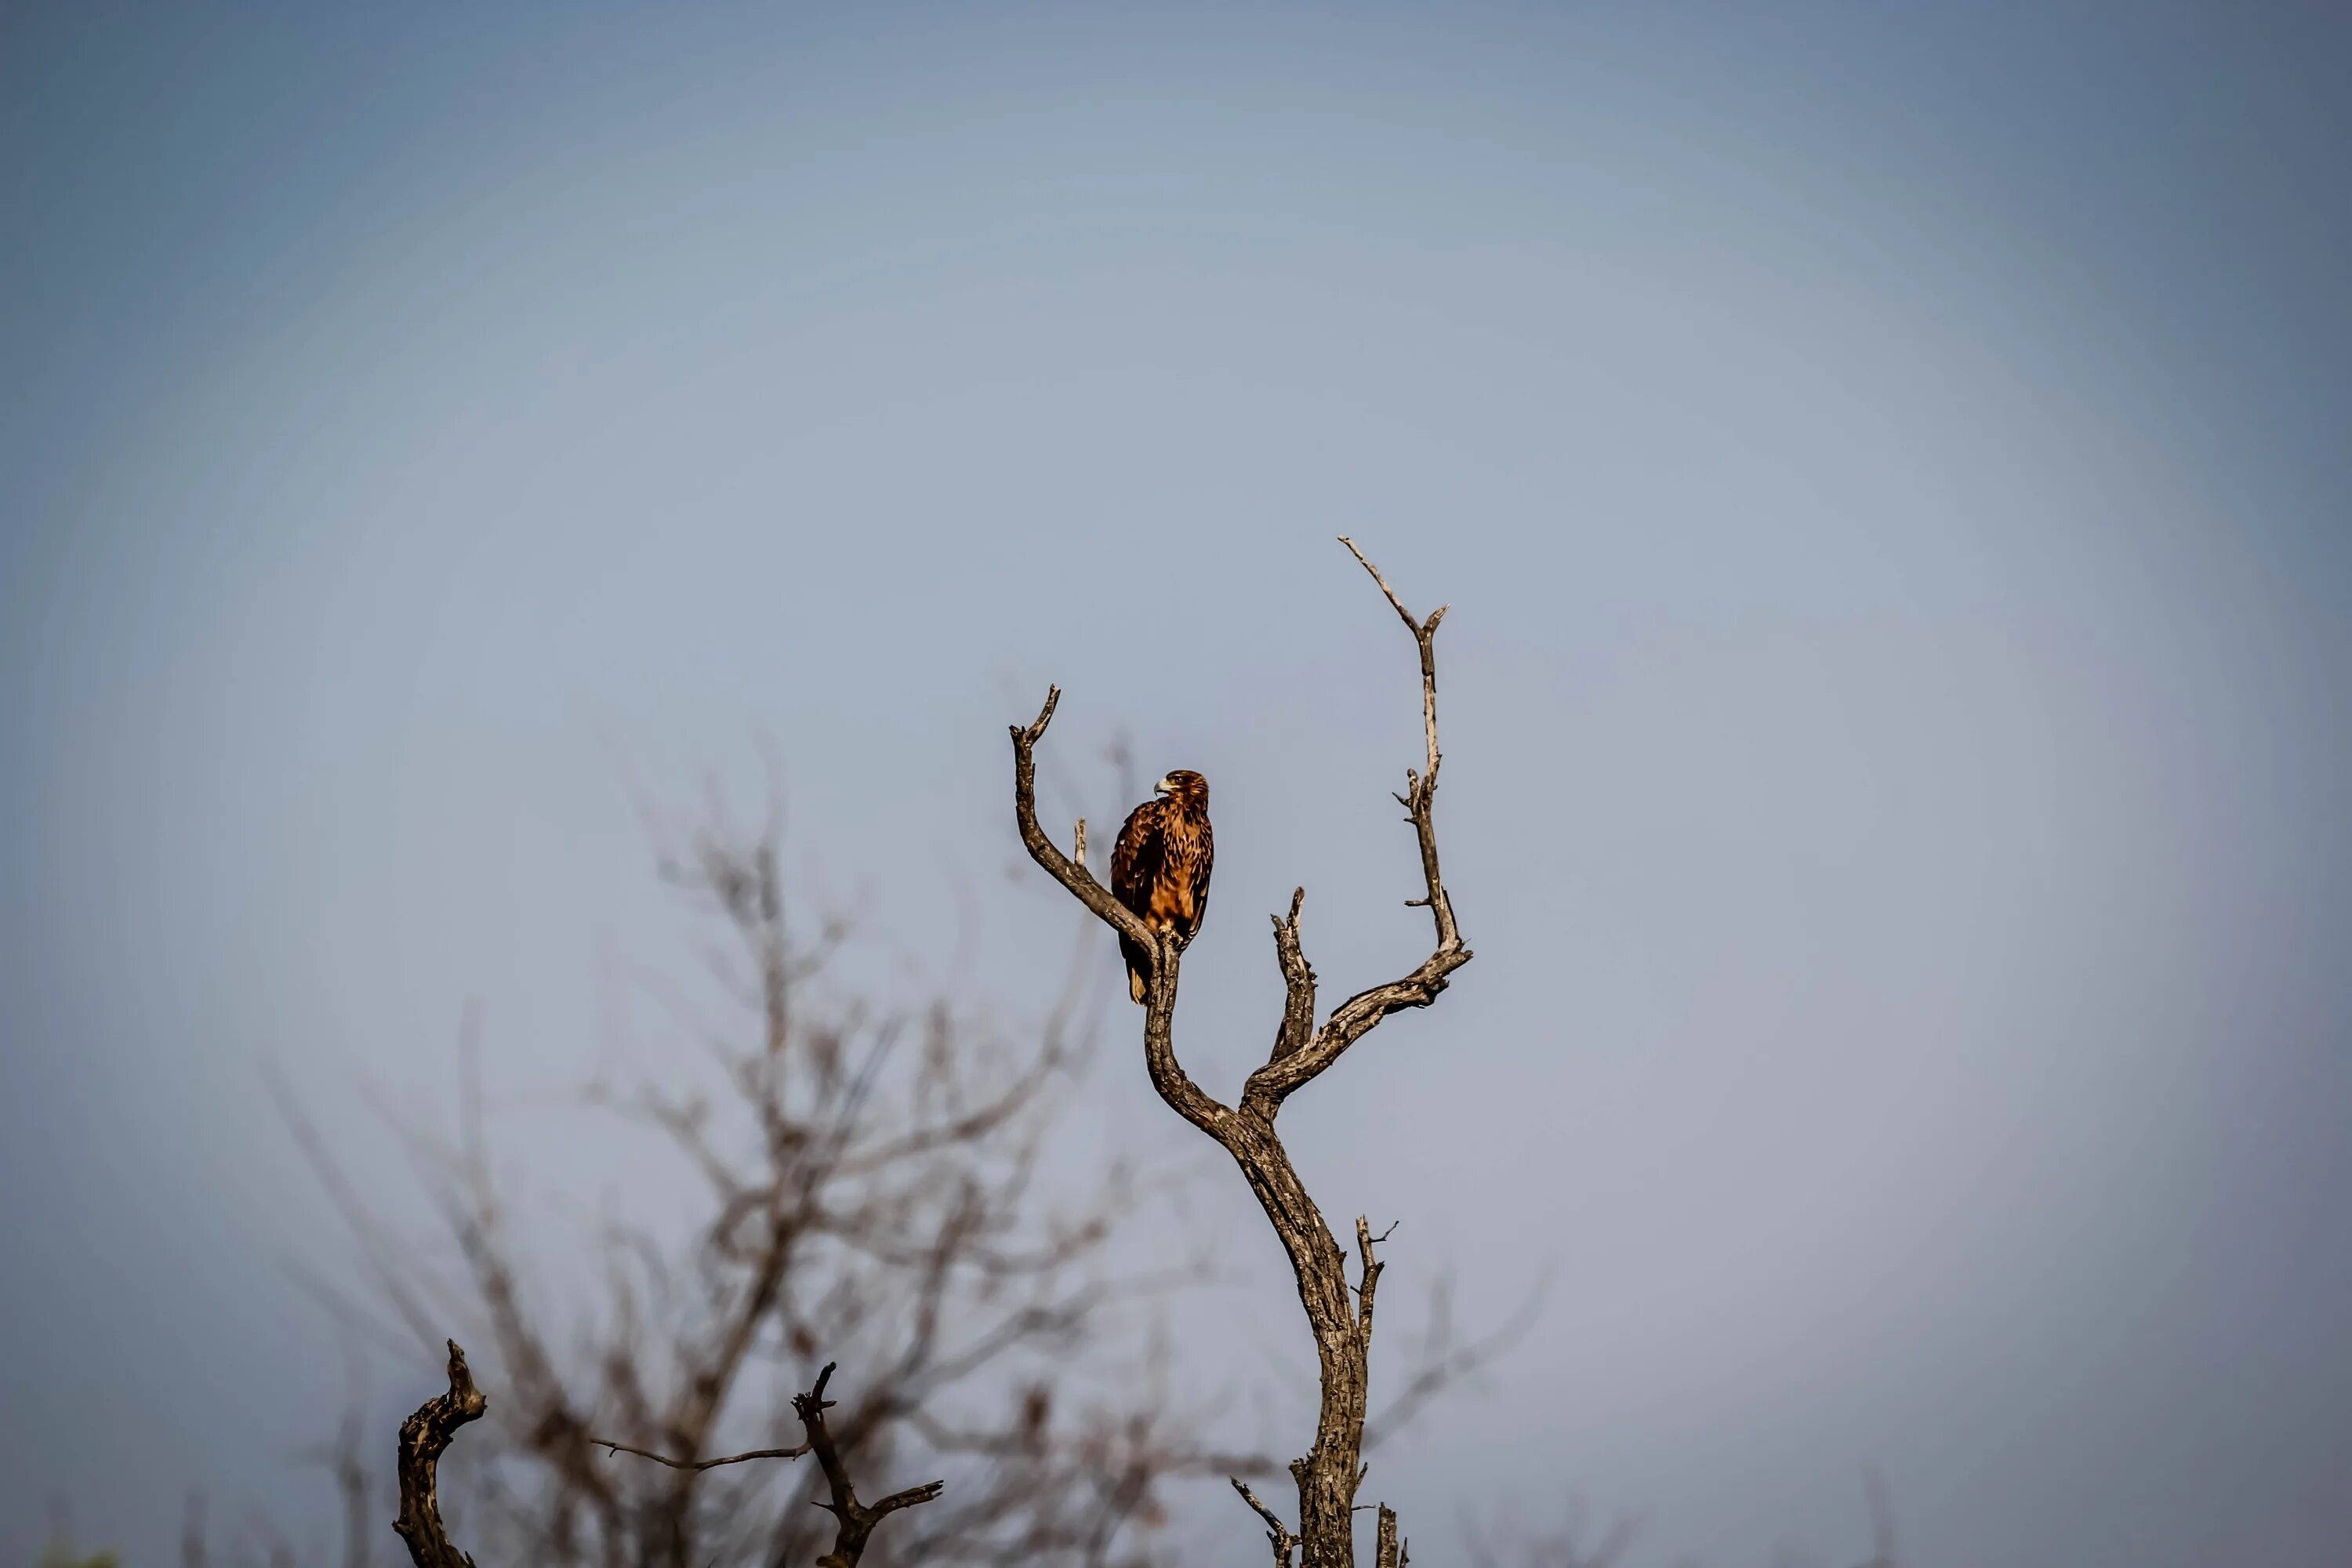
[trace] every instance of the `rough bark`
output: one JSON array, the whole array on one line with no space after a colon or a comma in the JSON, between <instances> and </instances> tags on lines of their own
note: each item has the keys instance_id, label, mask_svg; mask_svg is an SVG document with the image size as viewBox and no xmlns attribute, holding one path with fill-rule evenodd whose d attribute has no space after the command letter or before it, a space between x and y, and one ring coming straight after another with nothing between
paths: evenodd
<instances>
[{"instance_id":1,"label":"rough bark","mask_svg":"<svg viewBox=\"0 0 2352 1568\"><path fill-rule=\"evenodd\" d=\"M475 1384L463 1351L453 1339L447 1342L447 1391L426 1401L403 1423L399 1435L396 1468L401 1508L394 1528L405 1543L415 1568L473 1568L473 1559L451 1544L437 1503L437 1464L458 1428L481 1417L487 1407L487 1399Z\"/></svg>"},{"instance_id":2,"label":"rough bark","mask_svg":"<svg viewBox=\"0 0 2352 1568\"><path fill-rule=\"evenodd\" d=\"M1286 1005L1270 1058L1248 1077L1237 1105L1222 1104L1191 1079L1174 1052L1172 1021L1183 943L1151 929L1046 835L1037 820L1034 753L1059 701L1056 685L1032 724L1013 726L1016 822L1030 857L1114 931L1139 945L1150 959L1144 1030L1145 1061L1155 1089L1172 1110L1221 1145L1237 1164L1289 1258L1320 1364L1320 1400L1314 1446L1290 1467L1298 1489L1298 1526L1294 1535L1246 1490L1244 1497L1267 1519L1278 1562L1287 1563L1290 1542L1301 1549L1303 1568L1352 1568L1354 1501L1360 1479L1373 1307L1380 1267L1368 1225L1356 1224L1360 1282L1351 1289L1342 1247L1297 1174L1275 1126L1284 1101L1335 1064L1356 1042L1396 1011L1432 1005L1454 971L1469 961L1443 879L1433 812L1439 771L1433 639L1445 608L1418 621L1353 542L1343 539L1414 637L1420 664L1425 750L1422 768L1407 770L1407 791L1395 796L1415 831L1425 891L1407 904L1430 910L1435 941L1431 954L1407 974L1349 996L1315 1027L1315 975L1304 954L1298 924L1305 890L1295 892L1288 915L1273 917L1276 960L1286 982Z\"/></svg>"}]
</instances>

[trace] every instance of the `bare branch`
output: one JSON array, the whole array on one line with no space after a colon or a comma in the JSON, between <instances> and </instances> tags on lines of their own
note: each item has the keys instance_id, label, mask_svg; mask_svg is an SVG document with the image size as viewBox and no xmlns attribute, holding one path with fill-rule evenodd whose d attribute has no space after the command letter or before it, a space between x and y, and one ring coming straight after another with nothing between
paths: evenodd
<instances>
[{"instance_id":1,"label":"bare branch","mask_svg":"<svg viewBox=\"0 0 2352 1568\"><path fill-rule=\"evenodd\" d=\"M1893 1511L1884 1477L1874 1466L1864 1472L1865 1493L1873 1526L1873 1555L1861 1568L1897 1568L1897 1554Z\"/></svg>"},{"instance_id":2,"label":"bare branch","mask_svg":"<svg viewBox=\"0 0 2352 1568\"><path fill-rule=\"evenodd\" d=\"M1345 535L1339 538L1371 576L1417 641L1422 656L1424 702L1423 707L1426 750L1426 787L1433 791L1439 764L1434 704L1433 634L1451 606L1442 605L1423 622L1417 622L1379 571Z\"/></svg>"},{"instance_id":3,"label":"bare branch","mask_svg":"<svg viewBox=\"0 0 2352 1568\"><path fill-rule=\"evenodd\" d=\"M1371 1338L1377 1286L1384 1266L1375 1256L1374 1246L1394 1231L1393 1225L1377 1239L1370 1232L1367 1219L1360 1215L1355 1224L1360 1269L1357 1329L1360 1339L1368 1348Z\"/></svg>"},{"instance_id":4,"label":"bare branch","mask_svg":"<svg viewBox=\"0 0 2352 1568\"><path fill-rule=\"evenodd\" d=\"M1287 917L1273 916L1277 961L1286 983L1285 1010L1270 1061L1280 1061L1293 1056L1307 1044L1315 1026L1316 976L1302 950L1299 924L1305 889L1296 888Z\"/></svg>"},{"instance_id":5,"label":"bare branch","mask_svg":"<svg viewBox=\"0 0 2352 1568\"><path fill-rule=\"evenodd\" d=\"M1261 1501L1248 1486L1237 1477L1231 1477L1230 1481L1244 1501L1256 1512L1266 1524L1268 1539L1277 1568L1287 1568L1291 1552L1299 1543L1299 1539L1273 1510Z\"/></svg>"},{"instance_id":6,"label":"bare branch","mask_svg":"<svg viewBox=\"0 0 2352 1568\"><path fill-rule=\"evenodd\" d=\"M807 1431L807 1448L816 1456L829 1488L832 1500L815 1505L834 1514L839 1525L832 1552L818 1560L817 1568L856 1568L873 1531L881 1521L896 1511L936 1500L944 1489L944 1481L936 1481L889 1494L871 1507L858 1502L848 1472L823 1414L832 1405L823 1397L835 1364L827 1363L810 1392L793 1395L793 1408Z\"/></svg>"},{"instance_id":7,"label":"bare branch","mask_svg":"<svg viewBox=\"0 0 2352 1568\"><path fill-rule=\"evenodd\" d=\"M1391 1439L1428 1402L1490 1363L1517 1342L1535 1324L1545 1295L1539 1288L1529 1292L1511 1316L1490 1333L1465 1344L1454 1344L1443 1310L1443 1284L1433 1293L1433 1329L1420 1363L1377 1416L1368 1419L1363 1443L1367 1452Z\"/></svg>"},{"instance_id":8,"label":"bare branch","mask_svg":"<svg viewBox=\"0 0 2352 1568\"><path fill-rule=\"evenodd\" d=\"M187 1499L181 1543L181 1568L207 1568L208 1559L205 1523L206 1510L205 1495L201 1492L192 1492Z\"/></svg>"},{"instance_id":9,"label":"bare branch","mask_svg":"<svg viewBox=\"0 0 2352 1568\"><path fill-rule=\"evenodd\" d=\"M712 1469L756 1460L777 1459L792 1460L804 1456L810 1451L806 1443L790 1447L775 1447L757 1449L723 1457L697 1460L680 1459L604 1438L592 1436L588 1440L595 1446L607 1449L608 1455L627 1454L645 1458L677 1470L698 1473Z\"/></svg>"},{"instance_id":10,"label":"bare branch","mask_svg":"<svg viewBox=\"0 0 2352 1568\"><path fill-rule=\"evenodd\" d=\"M1580 1503L1571 1503L1562 1524L1550 1533L1531 1534L1512 1521L1499 1532L1477 1527L1465 1518L1464 1523L1465 1553L1470 1568L1501 1568L1507 1562L1525 1568L1614 1568L1639 1538L1639 1522L1629 1517L1618 1519L1595 1542L1588 1547L1585 1511Z\"/></svg>"},{"instance_id":11,"label":"bare branch","mask_svg":"<svg viewBox=\"0 0 2352 1568\"><path fill-rule=\"evenodd\" d=\"M1163 935L1119 903L1106 887L1060 852L1038 823L1035 798L1035 747L1046 731L1059 700L1060 689L1054 685L1036 720L1027 726L1009 727L1014 751L1016 823L1030 857L1106 923L1152 954L1152 973L1146 999L1146 1058L1156 1091L1187 1121L1225 1143L1232 1111L1201 1089L1175 1058L1172 1045L1172 1016L1182 942Z\"/></svg>"},{"instance_id":12,"label":"bare branch","mask_svg":"<svg viewBox=\"0 0 2352 1568\"><path fill-rule=\"evenodd\" d=\"M1119 932L1154 950L1159 946L1156 935L1142 920L1121 905L1090 873L1063 854L1037 823L1034 749L1050 724L1061 694L1058 685L1050 687L1048 697L1037 718L1029 726L1010 726L1015 754L1015 794L1017 823L1025 847L1034 859L1099 918Z\"/></svg>"},{"instance_id":13,"label":"bare branch","mask_svg":"<svg viewBox=\"0 0 2352 1568\"><path fill-rule=\"evenodd\" d=\"M1297 898L1286 934L1278 920L1276 942L1288 992L1284 1026L1275 1058L1250 1076L1242 1101L1271 1120L1287 1097L1331 1066L1351 1045L1393 1012L1431 1005L1448 984L1448 977L1473 956L1463 942L1443 879L1433 817L1433 803L1440 763L1435 704L1434 633L1445 612L1443 606L1424 622L1416 621L1384 579L1349 540L1340 540L1365 567L1415 638L1421 670L1425 746L1424 771L1408 770L1408 790L1400 799L1416 833L1423 876L1423 896L1411 902L1431 910L1437 942L1431 956L1401 979L1360 992L1338 1006L1320 1029L1290 1049L1292 1014L1300 1002L1301 973L1312 981L1303 955L1297 956Z\"/></svg>"},{"instance_id":14,"label":"bare branch","mask_svg":"<svg viewBox=\"0 0 2352 1568\"><path fill-rule=\"evenodd\" d=\"M473 1560L451 1544L438 1508L437 1463L458 1428L482 1416L488 1402L474 1383L463 1352L453 1339L447 1342L447 1392L427 1400L402 1424L396 1466L402 1507L394 1527L406 1544L415 1568L473 1568Z\"/></svg>"},{"instance_id":15,"label":"bare branch","mask_svg":"<svg viewBox=\"0 0 2352 1568\"><path fill-rule=\"evenodd\" d=\"M1422 627L1379 571L1348 536L1339 536L1339 542L1344 544L1372 577L1407 627L1418 635ZM1433 621L1445 613L1443 607L1432 617Z\"/></svg>"}]
</instances>

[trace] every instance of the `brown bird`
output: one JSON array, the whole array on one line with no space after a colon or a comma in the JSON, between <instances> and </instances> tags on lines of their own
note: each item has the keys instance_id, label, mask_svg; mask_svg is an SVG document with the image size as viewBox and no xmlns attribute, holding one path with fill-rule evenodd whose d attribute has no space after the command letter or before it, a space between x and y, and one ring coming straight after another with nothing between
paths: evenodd
<instances>
[{"instance_id":1,"label":"brown bird","mask_svg":"<svg viewBox=\"0 0 2352 1568\"><path fill-rule=\"evenodd\" d=\"M1202 773L1177 769L1157 782L1153 798L1139 805L1126 820L1115 844L1111 865L1111 889L1118 901L1156 929L1189 942L1203 917L1213 858L1213 836L1207 814L1208 784ZM1131 1000L1142 1004L1148 989L1150 956L1134 941L1122 935L1120 944L1129 977Z\"/></svg>"}]
</instances>

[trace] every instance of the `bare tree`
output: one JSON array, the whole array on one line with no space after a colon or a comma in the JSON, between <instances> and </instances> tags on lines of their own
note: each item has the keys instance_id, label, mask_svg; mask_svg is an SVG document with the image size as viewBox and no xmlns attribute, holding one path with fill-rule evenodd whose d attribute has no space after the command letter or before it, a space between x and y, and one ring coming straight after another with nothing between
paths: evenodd
<instances>
[{"instance_id":1,"label":"bare tree","mask_svg":"<svg viewBox=\"0 0 2352 1568\"><path fill-rule=\"evenodd\" d=\"M818 921L804 943L787 915L775 821L745 834L719 811L688 835L656 826L666 879L712 912L725 940L710 956L722 1001L744 1015L733 1030L672 987L656 989L700 1056L673 1051L635 1088L596 1087L593 1111L667 1149L693 1176L701 1214L686 1246L656 1226L607 1215L602 1226L603 1283L587 1296L544 1284L530 1264L545 1233L513 1224L491 1167L479 1091L469 1070L455 1142L411 1135L413 1153L456 1245L439 1258L383 1224L312 1124L290 1110L296 1131L359 1243L368 1283L312 1282L350 1321L437 1352L448 1324L482 1348L499 1394L469 1451L466 1528L493 1562L645 1568L803 1564L843 1548L820 1510L860 1517L834 1473L923 1468L946 1480L945 1498L856 1548L866 1563L1119 1563L1144 1562L1169 1477L1268 1465L1259 1456L1200 1453L1160 1378L1150 1377L1136 1310L1197 1272L1182 1258L1123 1274L1106 1243L1147 1184L1118 1172L1076 1183L1040 1180L1040 1156L1062 1081L1097 1008L1084 963L1034 1037L1006 1037L968 996L947 990L917 1005L889 1005L879 984L833 978L850 934L842 921ZM792 1464L818 1436L803 1405L824 1356L858 1367L855 1398L826 1423L816 1467Z\"/></svg>"},{"instance_id":2,"label":"bare tree","mask_svg":"<svg viewBox=\"0 0 2352 1568\"><path fill-rule=\"evenodd\" d=\"M1320 1402L1314 1445L1289 1467L1297 1485L1298 1525L1294 1532L1244 1489L1244 1497L1266 1520L1276 1562L1286 1563L1295 1544L1305 1568L1353 1568L1355 1499L1360 1479L1371 1337L1381 1265L1376 1237L1361 1216L1356 1222L1357 1279L1349 1279L1346 1253L1302 1183L1276 1128L1283 1102L1336 1063L1355 1042L1397 1011L1430 1006L1472 954L1462 939L1442 878L1433 808L1440 765L1433 640L1445 608L1418 620L1355 545L1343 538L1414 638L1420 665L1425 749L1423 769L1407 769L1407 791L1397 796L1417 837L1425 892L1408 905L1429 910L1436 940L1431 955L1408 974L1351 995L1316 1025L1316 976L1304 953L1299 926L1305 889L1295 890L1288 914L1273 916L1275 953L1286 984L1286 1003L1268 1061L1250 1074L1236 1105L1224 1105L1199 1088L1175 1055L1171 1029L1183 942L1161 933L1121 904L1082 864L1062 851L1037 821L1035 752L1061 695L1055 686L1032 724L1013 726L1015 811L1021 837L1031 857L1101 921L1150 955L1150 972L1145 1000L1144 1051L1153 1087L1166 1103L1234 1159L1289 1257L1319 1362ZM1380 1508L1378 1559L1384 1568L1405 1561L1393 1514Z\"/></svg>"}]
</instances>

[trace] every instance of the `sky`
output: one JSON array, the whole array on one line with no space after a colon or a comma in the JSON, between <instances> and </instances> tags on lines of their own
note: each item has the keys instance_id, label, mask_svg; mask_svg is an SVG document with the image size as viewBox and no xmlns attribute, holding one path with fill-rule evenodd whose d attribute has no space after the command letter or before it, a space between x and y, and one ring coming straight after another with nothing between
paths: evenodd
<instances>
[{"instance_id":1,"label":"sky","mask_svg":"<svg viewBox=\"0 0 2352 1568\"><path fill-rule=\"evenodd\" d=\"M307 1531L326 1514L310 1445L352 1396L348 1349L294 1279L341 1239L267 1089L275 1072L386 1192L399 1185L360 1086L446 1108L460 1016L477 1007L510 1159L552 1172L591 1158L580 1124L526 1109L589 1058L602 963L679 951L632 800L782 766L796 859L919 953L975 939L991 994L1041 1007L1075 929L1012 835L1003 726L1065 689L1049 747L1086 769L1124 731L1145 774L1189 765L1213 780L1218 904L1187 961L1179 1049L1223 1094L1264 1051L1280 996L1261 918L1305 884L1308 952L1336 994L1418 959L1411 842L1387 796L1419 748L1410 642L1333 536L1350 534L1441 633L1444 858L1473 962L1436 1009L1393 1021L1289 1108L1285 1130L1328 1214L1392 1218L1391 1295L1450 1273L1470 1327L1541 1303L1506 1362L1379 1457L1373 1480L1433 1563L1465 1510L1638 1516L1643 1562L1864 1556L1863 1467L1885 1474L1908 1565L2323 1563L2352 1542L2352 26L2323 5L1816 5L1764 6L8 6L0 16L0 1559L29 1561L61 1497L84 1540L165 1562L187 1491ZM1204 1166L1201 1205L1258 1291L1177 1346L1202 1364L1292 1331L1280 1259L1231 1173ZM1089 1137L1187 1152L1122 1037L1085 1082ZM363 1396L394 1415L434 1386L434 1367L380 1362ZM1213 1496L1202 1516L1255 1552L1254 1521Z\"/></svg>"}]
</instances>

